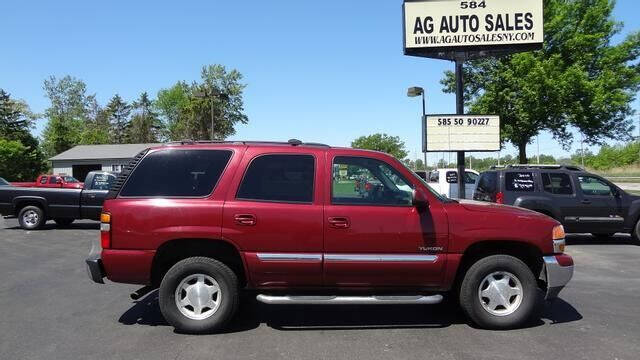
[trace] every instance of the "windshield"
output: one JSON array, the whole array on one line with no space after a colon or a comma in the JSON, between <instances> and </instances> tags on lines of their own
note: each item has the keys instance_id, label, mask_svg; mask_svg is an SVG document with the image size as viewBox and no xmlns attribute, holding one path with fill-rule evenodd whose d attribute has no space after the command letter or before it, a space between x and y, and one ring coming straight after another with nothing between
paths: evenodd
<instances>
[{"instance_id":1,"label":"windshield","mask_svg":"<svg viewBox=\"0 0 640 360\"><path fill-rule=\"evenodd\" d=\"M0 179L0 186L6 186L10 185L5 179L1 178Z\"/></svg>"},{"instance_id":2,"label":"windshield","mask_svg":"<svg viewBox=\"0 0 640 360\"><path fill-rule=\"evenodd\" d=\"M71 176L65 176L63 177L65 182L70 183L78 183L79 181L73 177Z\"/></svg>"}]
</instances>

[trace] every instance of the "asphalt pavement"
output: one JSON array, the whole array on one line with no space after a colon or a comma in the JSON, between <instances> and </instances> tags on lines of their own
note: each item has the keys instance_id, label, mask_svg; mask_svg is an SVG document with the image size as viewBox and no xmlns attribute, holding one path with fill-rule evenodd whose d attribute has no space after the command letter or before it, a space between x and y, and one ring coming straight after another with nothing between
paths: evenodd
<instances>
[{"instance_id":1,"label":"asphalt pavement","mask_svg":"<svg viewBox=\"0 0 640 360\"><path fill-rule=\"evenodd\" d=\"M524 329L505 331L486 331L470 326L456 306L450 302L431 306L272 306L258 303L251 296L244 296L240 312L228 331L221 334L198 336L177 334L163 319L159 311L156 291L135 302L128 297L138 286L109 283L102 285L92 283L87 276L83 261L88 253L90 239L98 237L98 223L83 221L59 230L51 221L43 231L24 231L18 228L16 220L0 220L0 359L360 359L640 359L640 247L624 234L600 242L589 235L570 235L568 251L575 259L576 271L573 280L561 294L561 298L545 305L541 317Z\"/></svg>"}]
</instances>

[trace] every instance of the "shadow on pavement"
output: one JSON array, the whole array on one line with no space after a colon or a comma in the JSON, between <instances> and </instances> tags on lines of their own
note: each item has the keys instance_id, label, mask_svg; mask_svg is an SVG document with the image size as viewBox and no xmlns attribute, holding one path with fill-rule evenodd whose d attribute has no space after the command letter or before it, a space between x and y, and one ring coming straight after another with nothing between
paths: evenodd
<instances>
[{"instance_id":1,"label":"shadow on pavement","mask_svg":"<svg viewBox=\"0 0 640 360\"><path fill-rule=\"evenodd\" d=\"M441 304L429 306L421 305L357 305L341 306L319 305L267 305L256 301L253 295L245 294L242 298L239 312L223 333L231 333L251 330L263 324L275 329L284 331L319 330L389 329L445 328L451 325L468 323L460 308L452 301L446 301ZM158 292L155 290L137 302L120 317L119 322L126 325L168 326L161 313L158 304ZM541 310L540 318L534 320L525 327L529 328L545 325L544 318L554 324L558 324L581 320L582 316L575 308L560 298L545 304Z\"/></svg>"},{"instance_id":2,"label":"shadow on pavement","mask_svg":"<svg viewBox=\"0 0 640 360\"><path fill-rule=\"evenodd\" d=\"M597 237L590 234L567 234L566 239L567 245L633 245L640 246L640 242L635 241L630 235L624 234L619 234L609 237Z\"/></svg>"}]
</instances>

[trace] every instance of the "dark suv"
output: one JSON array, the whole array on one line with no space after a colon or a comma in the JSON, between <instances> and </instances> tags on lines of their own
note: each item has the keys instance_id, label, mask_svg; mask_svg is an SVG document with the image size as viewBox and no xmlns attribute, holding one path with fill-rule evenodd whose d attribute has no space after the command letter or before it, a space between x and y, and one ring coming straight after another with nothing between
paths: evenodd
<instances>
[{"instance_id":1,"label":"dark suv","mask_svg":"<svg viewBox=\"0 0 640 360\"><path fill-rule=\"evenodd\" d=\"M640 232L640 197L628 194L607 180L597 175L589 173L577 167L556 165L550 166L520 165L511 165L501 169L492 169L481 174L474 195L474 200L485 201L517 206L533 210L547 215L561 222L564 226L567 232L580 233L591 233L597 236L608 237L618 232L629 233L638 241Z\"/></svg>"}]
</instances>

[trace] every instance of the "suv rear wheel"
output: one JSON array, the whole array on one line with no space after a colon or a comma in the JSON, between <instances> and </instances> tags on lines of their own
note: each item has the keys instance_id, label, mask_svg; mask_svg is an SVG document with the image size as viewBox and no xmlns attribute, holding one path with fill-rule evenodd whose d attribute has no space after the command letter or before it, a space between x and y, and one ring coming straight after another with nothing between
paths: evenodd
<instances>
[{"instance_id":1,"label":"suv rear wheel","mask_svg":"<svg viewBox=\"0 0 640 360\"><path fill-rule=\"evenodd\" d=\"M508 329L521 326L527 322L535 312L538 303L537 284L534 275L527 265L517 258L506 255L493 255L480 260L471 266L465 275L460 288L460 305L469 318L480 327L490 329Z\"/></svg>"},{"instance_id":2,"label":"suv rear wheel","mask_svg":"<svg viewBox=\"0 0 640 360\"><path fill-rule=\"evenodd\" d=\"M636 242L640 242L640 218L636 224L636 225L632 231L632 239Z\"/></svg>"},{"instance_id":3,"label":"suv rear wheel","mask_svg":"<svg viewBox=\"0 0 640 360\"><path fill-rule=\"evenodd\" d=\"M214 259L203 257L193 257L182 260L171 267L162 280L159 291L159 302L161 311L167 321L179 332L192 333L207 333L222 329L233 316L237 309L239 301L238 288L238 281L234 272L224 264Z\"/></svg>"}]
</instances>

